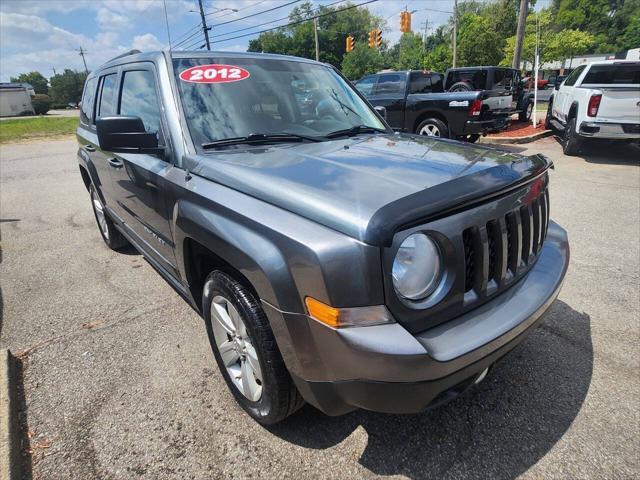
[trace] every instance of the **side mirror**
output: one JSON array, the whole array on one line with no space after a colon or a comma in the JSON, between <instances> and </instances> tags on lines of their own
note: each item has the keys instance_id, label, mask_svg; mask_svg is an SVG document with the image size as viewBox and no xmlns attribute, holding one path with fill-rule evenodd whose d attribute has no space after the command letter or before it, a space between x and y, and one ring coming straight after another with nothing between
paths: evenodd
<instances>
[{"instance_id":1,"label":"side mirror","mask_svg":"<svg viewBox=\"0 0 640 480\"><path fill-rule=\"evenodd\" d=\"M96 119L96 126L99 145L101 149L109 152L120 153L135 153L158 154L163 152L164 148L158 146L158 139L156 134L146 132L143 122L139 117L125 116L113 116L111 117L100 117Z\"/></svg>"},{"instance_id":2,"label":"side mirror","mask_svg":"<svg viewBox=\"0 0 640 480\"><path fill-rule=\"evenodd\" d=\"M387 119L387 115L386 108L382 106L375 106L374 108L377 113L384 119L386 120Z\"/></svg>"}]
</instances>

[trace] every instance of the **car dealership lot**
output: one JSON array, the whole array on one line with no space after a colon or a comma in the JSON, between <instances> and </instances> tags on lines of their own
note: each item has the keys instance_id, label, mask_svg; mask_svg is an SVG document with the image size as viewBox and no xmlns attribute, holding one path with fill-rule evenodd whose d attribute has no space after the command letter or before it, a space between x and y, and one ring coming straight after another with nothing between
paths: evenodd
<instances>
[{"instance_id":1,"label":"car dealership lot","mask_svg":"<svg viewBox=\"0 0 640 480\"><path fill-rule=\"evenodd\" d=\"M531 144L509 148L526 154L541 152L552 158L557 168L551 175L551 217L568 229L573 255L564 288L540 329L498 366L478 388L447 406L420 415L392 416L359 411L339 418L326 417L307 406L281 425L267 429L253 422L235 404L215 366L202 321L137 253L113 253L102 243L77 166L75 140L0 146L0 212L2 236L0 347L9 347L24 358L24 385L34 478L274 478L347 478L395 475L416 478L576 478L587 477L628 478L640 475L638 429L640 306L640 176L638 147L601 145L584 157L565 157L553 137Z\"/></svg>"}]
</instances>

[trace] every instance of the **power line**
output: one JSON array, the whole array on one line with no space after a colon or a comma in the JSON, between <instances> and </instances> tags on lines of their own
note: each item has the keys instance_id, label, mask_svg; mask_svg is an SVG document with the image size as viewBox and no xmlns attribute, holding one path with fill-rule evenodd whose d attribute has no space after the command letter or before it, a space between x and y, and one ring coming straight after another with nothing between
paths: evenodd
<instances>
[{"instance_id":1,"label":"power line","mask_svg":"<svg viewBox=\"0 0 640 480\"><path fill-rule=\"evenodd\" d=\"M236 10L237 11L232 11L219 16L213 18L220 18L242 11L252 8L266 2L268 0L262 0L255 2L252 4ZM207 16L212 15L213 15L221 12L212 12L204 14Z\"/></svg>"},{"instance_id":2,"label":"power line","mask_svg":"<svg viewBox=\"0 0 640 480\"><path fill-rule=\"evenodd\" d=\"M234 34L243 31L251 30L262 26L274 23L280 21L289 19L288 14L287 16L277 19L269 21L259 24L228 32L215 35L211 38L217 38ZM316 13L318 13L321 7L327 8L340 3L343 3L348 0L339 0L329 4L319 6L315 10Z\"/></svg>"},{"instance_id":3,"label":"power line","mask_svg":"<svg viewBox=\"0 0 640 480\"><path fill-rule=\"evenodd\" d=\"M303 0L294 0L287 3L265 10L249 15L235 19L213 25L215 27L216 27L243 20L249 18L276 10L297 3L301 2Z\"/></svg>"},{"instance_id":4,"label":"power line","mask_svg":"<svg viewBox=\"0 0 640 480\"><path fill-rule=\"evenodd\" d=\"M184 39L174 45L175 48L179 47L179 46L191 41L191 39L195 36L199 34L202 34L201 26L199 25L196 31Z\"/></svg>"},{"instance_id":5,"label":"power line","mask_svg":"<svg viewBox=\"0 0 640 480\"><path fill-rule=\"evenodd\" d=\"M282 28L299 24L306 22L315 18L321 18L330 15L339 13L348 10L372 3L373 3L379 0L369 0L358 4L349 6L345 8L322 14L317 15L300 20L292 22L286 24L255 32L235 36L217 41L220 42L225 42L231 40L248 36L255 35L275 30Z\"/></svg>"},{"instance_id":6,"label":"power line","mask_svg":"<svg viewBox=\"0 0 640 480\"><path fill-rule=\"evenodd\" d=\"M177 37L176 38L174 42L179 43L184 40L184 38L194 31L199 31L201 27L201 23L199 23L193 26L185 32Z\"/></svg>"}]
</instances>

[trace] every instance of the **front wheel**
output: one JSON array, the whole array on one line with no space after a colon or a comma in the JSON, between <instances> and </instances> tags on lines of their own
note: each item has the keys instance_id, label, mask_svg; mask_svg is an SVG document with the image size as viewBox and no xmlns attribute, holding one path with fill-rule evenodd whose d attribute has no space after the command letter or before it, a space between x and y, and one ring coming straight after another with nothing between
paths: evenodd
<instances>
[{"instance_id":1,"label":"front wheel","mask_svg":"<svg viewBox=\"0 0 640 480\"><path fill-rule=\"evenodd\" d=\"M576 131L576 121L575 117L570 119L565 128L563 140L563 154L570 156L574 156L578 154L582 145L583 140Z\"/></svg>"},{"instance_id":2,"label":"front wheel","mask_svg":"<svg viewBox=\"0 0 640 480\"><path fill-rule=\"evenodd\" d=\"M117 250L129 244L127 240L120 231L117 230L113 222L109 217L102 201L95 188L91 185L89 189L94 215L102 237L106 245L113 250Z\"/></svg>"},{"instance_id":3,"label":"front wheel","mask_svg":"<svg viewBox=\"0 0 640 480\"><path fill-rule=\"evenodd\" d=\"M218 365L224 379L236 400L247 413L262 424L274 424L282 420L300 408L304 403L285 366L266 316L259 302L247 288L235 279L220 271L214 271L206 279L203 290L203 313L211 346Z\"/></svg>"},{"instance_id":4,"label":"front wheel","mask_svg":"<svg viewBox=\"0 0 640 480\"><path fill-rule=\"evenodd\" d=\"M446 138L449 138L449 130L447 126L444 122L439 119L435 118L428 118L420 123L416 129L416 133L421 135Z\"/></svg>"},{"instance_id":5,"label":"front wheel","mask_svg":"<svg viewBox=\"0 0 640 480\"><path fill-rule=\"evenodd\" d=\"M549 102L546 115L545 120L544 126L546 130L554 130L554 128L551 122L552 118L552 99L550 99Z\"/></svg>"}]
</instances>

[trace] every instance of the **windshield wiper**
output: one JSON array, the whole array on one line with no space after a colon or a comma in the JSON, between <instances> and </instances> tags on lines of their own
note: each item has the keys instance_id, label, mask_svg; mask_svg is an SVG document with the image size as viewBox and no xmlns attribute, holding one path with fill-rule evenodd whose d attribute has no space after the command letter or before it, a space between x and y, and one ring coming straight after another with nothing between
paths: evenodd
<instances>
[{"instance_id":1,"label":"windshield wiper","mask_svg":"<svg viewBox=\"0 0 640 480\"><path fill-rule=\"evenodd\" d=\"M335 131L330 133L326 135L326 138L335 138L343 136L348 136L348 137L357 135L361 133L376 133L378 132L387 133L387 130L369 126L367 125L356 125L356 126L346 129Z\"/></svg>"},{"instance_id":2,"label":"windshield wiper","mask_svg":"<svg viewBox=\"0 0 640 480\"><path fill-rule=\"evenodd\" d=\"M244 144L253 145L269 143L290 142L300 142L305 141L320 142L328 139L324 137L300 134L285 132L275 134L254 133L243 137L235 137L217 140L210 142L201 144L203 149L209 149L234 145L240 145Z\"/></svg>"}]
</instances>

